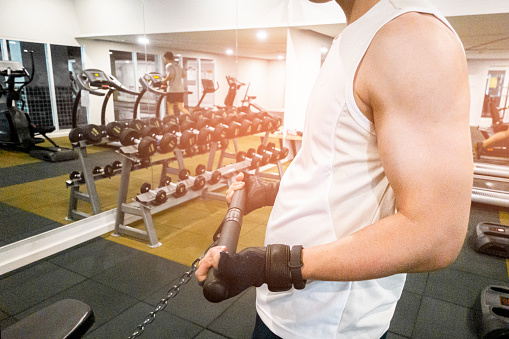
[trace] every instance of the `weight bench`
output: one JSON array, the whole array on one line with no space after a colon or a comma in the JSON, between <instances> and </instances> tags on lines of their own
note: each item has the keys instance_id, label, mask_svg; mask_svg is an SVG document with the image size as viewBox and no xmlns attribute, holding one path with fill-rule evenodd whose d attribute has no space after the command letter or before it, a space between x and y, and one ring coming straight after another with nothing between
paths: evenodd
<instances>
[{"instance_id":1,"label":"weight bench","mask_svg":"<svg viewBox=\"0 0 509 339\"><path fill-rule=\"evenodd\" d=\"M42 338L63 339L72 339L81 338L90 328L94 323L95 319L94 314L90 306L78 300L70 299L65 299L52 304L42 309L19 321L2 331L1 336L2 339L38 339Z\"/></svg>"}]
</instances>

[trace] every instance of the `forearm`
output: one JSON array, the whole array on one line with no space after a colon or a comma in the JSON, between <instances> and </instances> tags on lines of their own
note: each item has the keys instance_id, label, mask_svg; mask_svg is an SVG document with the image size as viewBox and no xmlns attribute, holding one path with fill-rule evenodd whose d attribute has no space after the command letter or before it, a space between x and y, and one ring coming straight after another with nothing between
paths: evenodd
<instances>
[{"instance_id":1,"label":"forearm","mask_svg":"<svg viewBox=\"0 0 509 339\"><path fill-rule=\"evenodd\" d=\"M302 253L303 266L302 270L303 278L311 280L342 281L353 281L373 279L384 277L399 273L410 273L432 271L445 267L451 263L458 254L464 239L466 221L456 226L450 226L439 229L440 225L424 227L417 222L412 221L400 213L383 219L351 235L331 243L315 247L305 248Z\"/></svg>"}]
</instances>

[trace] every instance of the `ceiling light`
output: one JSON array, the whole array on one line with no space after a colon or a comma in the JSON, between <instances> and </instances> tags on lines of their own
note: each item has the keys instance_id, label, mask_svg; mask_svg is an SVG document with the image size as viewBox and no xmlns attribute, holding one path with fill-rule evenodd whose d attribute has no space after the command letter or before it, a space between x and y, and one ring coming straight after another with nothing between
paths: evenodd
<instances>
[{"instance_id":1,"label":"ceiling light","mask_svg":"<svg viewBox=\"0 0 509 339\"><path fill-rule=\"evenodd\" d=\"M150 43L148 42L150 42L148 38L144 37L140 37L138 40L138 41L140 44L144 44L145 45Z\"/></svg>"},{"instance_id":2,"label":"ceiling light","mask_svg":"<svg viewBox=\"0 0 509 339\"><path fill-rule=\"evenodd\" d=\"M282 55L278 55L278 60L283 60L284 58L284 56Z\"/></svg>"},{"instance_id":3,"label":"ceiling light","mask_svg":"<svg viewBox=\"0 0 509 339\"><path fill-rule=\"evenodd\" d=\"M322 54L326 54L328 52L328 48L326 47L322 47L321 46L320 51Z\"/></svg>"},{"instance_id":4,"label":"ceiling light","mask_svg":"<svg viewBox=\"0 0 509 339\"><path fill-rule=\"evenodd\" d=\"M259 31L257 34L257 38L261 41L262 41L266 40L268 35L266 31Z\"/></svg>"},{"instance_id":5,"label":"ceiling light","mask_svg":"<svg viewBox=\"0 0 509 339\"><path fill-rule=\"evenodd\" d=\"M233 53L234 53L232 49L227 49L226 52L227 55L233 55Z\"/></svg>"}]
</instances>

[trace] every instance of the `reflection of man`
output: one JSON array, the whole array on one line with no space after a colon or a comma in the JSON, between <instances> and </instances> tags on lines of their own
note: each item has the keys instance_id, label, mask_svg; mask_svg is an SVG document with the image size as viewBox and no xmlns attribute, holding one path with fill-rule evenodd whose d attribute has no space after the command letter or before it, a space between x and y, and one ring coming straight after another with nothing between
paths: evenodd
<instances>
[{"instance_id":1,"label":"reflection of man","mask_svg":"<svg viewBox=\"0 0 509 339\"><path fill-rule=\"evenodd\" d=\"M173 53L168 51L164 55L164 59L166 66L166 77L164 80L168 85L168 93L170 93L166 96L167 106L167 115L174 115L174 105L176 104L179 111L183 113L189 114L189 112L184 106L184 101L183 70L175 61Z\"/></svg>"},{"instance_id":2,"label":"reflection of man","mask_svg":"<svg viewBox=\"0 0 509 339\"><path fill-rule=\"evenodd\" d=\"M201 282L211 265L218 268L218 275L227 282L231 296L252 285L257 286L257 321L253 338L380 338L385 336L404 285L406 272L424 272L444 268L456 258L462 246L468 223L472 184L472 160L469 124L469 86L466 60L460 41L446 21L426 0L335 0L345 12L348 25L332 45L310 96L301 149L285 173L279 187L251 176L245 179L248 209L269 204L273 196L277 194L267 227L264 248L248 248L232 256L219 247L212 248L200 263L196 276ZM226 198L245 184L239 181L231 185Z\"/></svg>"}]
</instances>

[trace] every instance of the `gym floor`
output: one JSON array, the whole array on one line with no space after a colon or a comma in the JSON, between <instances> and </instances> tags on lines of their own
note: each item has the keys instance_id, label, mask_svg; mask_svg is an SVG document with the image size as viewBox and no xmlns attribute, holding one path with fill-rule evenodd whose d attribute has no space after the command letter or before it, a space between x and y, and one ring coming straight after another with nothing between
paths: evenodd
<instances>
[{"instance_id":1,"label":"gym floor","mask_svg":"<svg viewBox=\"0 0 509 339\"><path fill-rule=\"evenodd\" d=\"M166 297L168 291L190 267L191 263L211 244L212 235L226 213L226 203L198 198L154 215L154 224L162 246L152 249L142 242L125 237L116 238L107 234L4 275L0 277L0 321L3 328L56 301L67 298L79 299L90 305L97 319L85 338L127 338L154 308L158 301ZM474 312L481 289L489 285L509 286L507 260L475 253L466 242L458 259L449 267L440 271L422 274L409 274L405 288L389 330L388 339L411 338L476 338ZM80 169L79 160L57 163L42 162L20 152L0 150L0 246L70 223L66 219L70 192L65 186L69 173ZM177 296L169 300L168 305L146 329L140 338L250 338L255 318L254 289L250 289L235 298L218 304L207 303L194 277L183 286ZM238 250L245 247L262 245L265 225L271 208L264 208L245 217ZM509 224L509 211L484 205L472 204L468 238L478 222L487 221ZM119 176L96 181L102 210L116 208ZM143 182L159 182L160 168L154 167L132 172L129 191L133 198ZM89 158L100 166L107 165L120 157L110 148L96 146L88 148ZM246 150L259 144L259 137L243 137L239 142L239 150ZM205 157L198 156L185 160L192 172L198 163L206 163ZM64 138L57 140L58 144L69 147ZM85 203L81 210L91 213L91 208Z\"/></svg>"}]
</instances>

